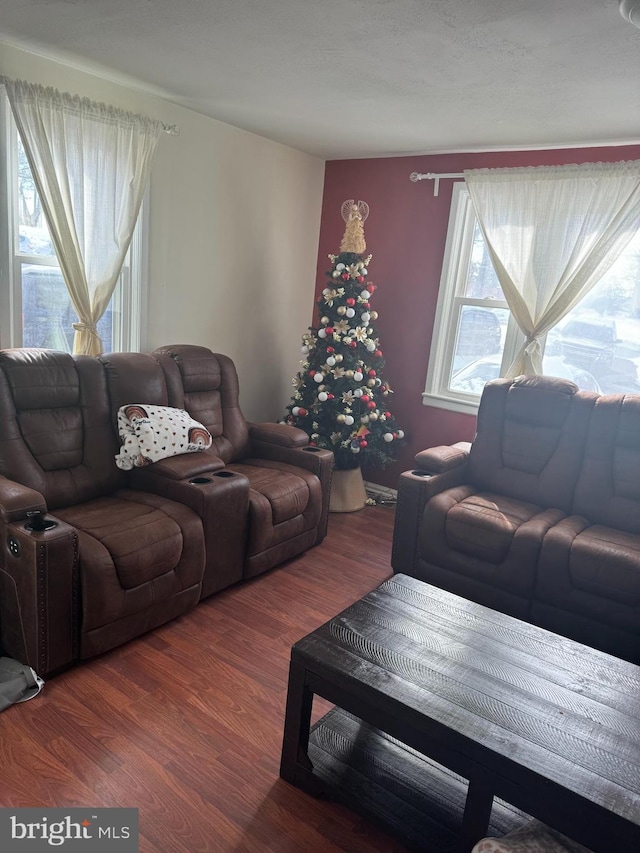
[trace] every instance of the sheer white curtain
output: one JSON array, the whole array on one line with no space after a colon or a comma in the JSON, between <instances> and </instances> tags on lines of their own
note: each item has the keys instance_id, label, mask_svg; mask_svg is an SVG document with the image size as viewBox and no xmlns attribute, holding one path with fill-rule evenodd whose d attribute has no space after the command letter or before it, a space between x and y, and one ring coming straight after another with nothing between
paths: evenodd
<instances>
[{"instance_id":1,"label":"sheer white curtain","mask_svg":"<svg viewBox=\"0 0 640 853\"><path fill-rule=\"evenodd\" d=\"M465 180L485 242L511 312L526 339L508 371L507 376L542 372L542 354L539 338L555 325L579 302L607 271L640 227L640 160L608 164L602 163L549 167L529 167L509 169L488 169L465 171Z\"/></svg>"},{"instance_id":2,"label":"sheer white curtain","mask_svg":"<svg viewBox=\"0 0 640 853\"><path fill-rule=\"evenodd\" d=\"M3 79L9 100L41 200L59 263L79 322L74 324L74 352L96 355L102 351L102 343L96 324L107 308L129 247L150 171L152 161L163 125L159 122L66 93L17 80Z\"/></svg>"}]
</instances>

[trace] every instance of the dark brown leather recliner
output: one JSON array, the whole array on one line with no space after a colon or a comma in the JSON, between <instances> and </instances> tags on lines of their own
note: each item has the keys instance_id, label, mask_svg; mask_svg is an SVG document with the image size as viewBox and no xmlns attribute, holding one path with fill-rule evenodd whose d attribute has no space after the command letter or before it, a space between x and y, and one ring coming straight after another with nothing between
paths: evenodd
<instances>
[{"instance_id":1,"label":"dark brown leather recliner","mask_svg":"<svg viewBox=\"0 0 640 853\"><path fill-rule=\"evenodd\" d=\"M640 395L599 395L582 391L565 379L540 376L494 380L485 386L478 413L477 432L473 443L431 448L416 455L416 469L402 473L399 485L392 556L393 570L414 576L467 598L640 664Z\"/></svg>"},{"instance_id":2,"label":"dark brown leather recliner","mask_svg":"<svg viewBox=\"0 0 640 853\"><path fill-rule=\"evenodd\" d=\"M575 398L577 387L571 383L537 376L519 381L499 380L486 385L478 413L477 432L468 456L460 452L457 461L448 449L452 482L424 499L419 525L412 533L413 549L411 574L518 617L529 617L539 551L546 532L570 511L574 485L582 456L581 449L593 400ZM445 449L434 448L420 456L420 473L402 475L403 479L420 479ZM397 529L394 567L405 559L400 553L408 546L408 538ZM408 524L399 504L397 525ZM428 490L437 486L435 482L423 486Z\"/></svg>"},{"instance_id":3,"label":"dark brown leather recliner","mask_svg":"<svg viewBox=\"0 0 640 853\"><path fill-rule=\"evenodd\" d=\"M186 505L149 492L128 488L128 477L113 464L119 445L113 425L103 366L97 359L43 350L1 350L0 356L0 645L4 653L34 667L42 676L56 671L76 660L104 652L187 611L200 600L205 558L203 526L198 514ZM37 529L49 523L50 529Z\"/></svg>"},{"instance_id":4,"label":"dark brown leather recliner","mask_svg":"<svg viewBox=\"0 0 640 853\"><path fill-rule=\"evenodd\" d=\"M242 478L247 484L248 516L243 568L243 577L251 577L267 570L321 542L326 533L333 462L333 453L310 445L306 432L289 425L272 423L247 424L239 405L239 390L237 372L231 359L203 347L188 345L174 345L156 349L153 354L165 371L170 405L185 410L208 429L213 438L212 452L225 464L224 471Z\"/></svg>"}]
</instances>

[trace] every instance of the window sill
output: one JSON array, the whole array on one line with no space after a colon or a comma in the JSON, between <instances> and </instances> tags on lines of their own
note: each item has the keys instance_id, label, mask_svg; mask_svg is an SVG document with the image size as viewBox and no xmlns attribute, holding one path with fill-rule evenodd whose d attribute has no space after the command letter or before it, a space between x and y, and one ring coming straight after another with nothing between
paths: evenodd
<instances>
[{"instance_id":1,"label":"window sill","mask_svg":"<svg viewBox=\"0 0 640 853\"><path fill-rule=\"evenodd\" d=\"M423 392L422 397L423 405L476 416L478 411L479 403L479 398L471 400L464 400Z\"/></svg>"}]
</instances>

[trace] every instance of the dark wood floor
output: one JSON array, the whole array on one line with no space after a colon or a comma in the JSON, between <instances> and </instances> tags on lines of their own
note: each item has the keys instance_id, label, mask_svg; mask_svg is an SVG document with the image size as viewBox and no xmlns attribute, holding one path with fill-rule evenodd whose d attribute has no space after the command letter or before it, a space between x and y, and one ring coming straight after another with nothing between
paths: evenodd
<instances>
[{"instance_id":1,"label":"dark wood floor","mask_svg":"<svg viewBox=\"0 0 640 853\"><path fill-rule=\"evenodd\" d=\"M399 853L404 849L373 826L332 802L311 798L278 777L290 646L391 575L390 556L394 510L377 505L355 513L330 515L329 534L319 547L262 577L212 596L189 614L126 646L50 680L35 700L9 708L0 715L0 807L49 806L138 807L140 815L141 851L167 853L257 853L261 851L319 853L335 851ZM316 700L314 720L330 707Z\"/></svg>"}]
</instances>

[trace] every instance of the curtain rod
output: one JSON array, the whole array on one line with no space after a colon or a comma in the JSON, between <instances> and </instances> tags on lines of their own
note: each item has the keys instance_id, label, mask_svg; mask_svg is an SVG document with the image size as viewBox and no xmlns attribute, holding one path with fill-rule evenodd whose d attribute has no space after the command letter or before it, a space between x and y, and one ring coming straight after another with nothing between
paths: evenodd
<instances>
[{"instance_id":1,"label":"curtain rod","mask_svg":"<svg viewBox=\"0 0 640 853\"><path fill-rule=\"evenodd\" d=\"M28 83L27 85L34 86L44 91L47 90L59 94L67 95L71 98L77 98L95 107L102 107L114 110L119 113L126 114L140 118L146 118L146 117L121 108L115 107L99 102L92 101L88 98L78 95L73 95L70 93L61 93L52 87L45 87L40 84L32 84ZM160 122L162 132L172 136L176 136L180 135L181 129L179 125ZM7 83L26 82L15 80L4 75L0 75L0 86Z\"/></svg>"},{"instance_id":2,"label":"curtain rod","mask_svg":"<svg viewBox=\"0 0 640 853\"><path fill-rule=\"evenodd\" d=\"M442 179L464 179L464 173L422 173L414 172L409 176L411 181L415 183L424 180L434 180L434 197L439 195L439 181Z\"/></svg>"}]
</instances>

